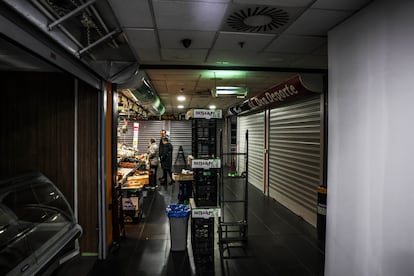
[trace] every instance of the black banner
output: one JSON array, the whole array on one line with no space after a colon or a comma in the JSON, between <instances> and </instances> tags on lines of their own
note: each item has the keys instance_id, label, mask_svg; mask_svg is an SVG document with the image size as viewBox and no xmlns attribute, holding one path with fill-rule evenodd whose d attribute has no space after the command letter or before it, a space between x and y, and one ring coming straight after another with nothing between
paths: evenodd
<instances>
[{"instance_id":1,"label":"black banner","mask_svg":"<svg viewBox=\"0 0 414 276\"><path fill-rule=\"evenodd\" d=\"M274 86L266 90L260 94L254 97L248 99L243 102L242 103L228 109L228 115L239 115L251 111L262 108L275 106L311 95L315 95L316 92L311 91L305 87L299 75L298 75L280 84Z\"/></svg>"}]
</instances>

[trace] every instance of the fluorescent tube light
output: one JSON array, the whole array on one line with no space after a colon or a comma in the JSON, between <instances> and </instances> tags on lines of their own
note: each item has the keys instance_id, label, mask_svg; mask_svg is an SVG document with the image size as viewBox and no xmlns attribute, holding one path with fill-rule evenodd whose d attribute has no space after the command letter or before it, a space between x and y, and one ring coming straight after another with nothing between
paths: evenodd
<instances>
[{"instance_id":1,"label":"fluorescent tube light","mask_svg":"<svg viewBox=\"0 0 414 276\"><path fill-rule=\"evenodd\" d=\"M218 97L224 95L230 95L243 96L247 96L248 92L248 88L247 87L231 86L217 86L214 90L213 92L215 97Z\"/></svg>"}]
</instances>

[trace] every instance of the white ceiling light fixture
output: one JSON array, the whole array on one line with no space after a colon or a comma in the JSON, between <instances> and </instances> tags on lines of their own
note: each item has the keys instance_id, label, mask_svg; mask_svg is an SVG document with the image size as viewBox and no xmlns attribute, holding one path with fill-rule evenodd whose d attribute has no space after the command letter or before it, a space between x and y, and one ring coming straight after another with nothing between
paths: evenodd
<instances>
[{"instance_id":1,"label":"white ceiling light fixture","mask_svg":"<svg viewBox=\"0 0 414 276\"><path fill-rule=\"evenodd\" d=\"M184 107L184 105L178 105L177 108L179 109L183 109Z\"/></svg>"},{"instance_id":2,"label":"white ceiling light fixture","mask_svg":"<svg viewBox=\"0 0 414 276\"><path fill-rule=\"evenodd\" d=\"M210 105L209 108L210 109L214 110L215 108L216 110L216 106L214 105Z\"/></svg>"},{"instance_id":3,"label":"white ceiling light fixture","mask_svg":"<svg viewBox=\"0 0 414 276\"><path fill-rule=\"evenodd\" d=\"M227 96L231 96L233 95L238 96L242 96L246 97L248 93L248 89L247 87L239 86L217 86L212 92L214 97Z\"/></svg>"},{"instance_id":4,"label":"white ceiling light fixture","mask_svg":"<svg viewBox=\"0 0 414 276\"><path fill-rule=\"evenodd\" d=\"M181 95L179 96L177 96L177 100L181 102L186 100L186 97Z\"/></svg>"}]
</instances>

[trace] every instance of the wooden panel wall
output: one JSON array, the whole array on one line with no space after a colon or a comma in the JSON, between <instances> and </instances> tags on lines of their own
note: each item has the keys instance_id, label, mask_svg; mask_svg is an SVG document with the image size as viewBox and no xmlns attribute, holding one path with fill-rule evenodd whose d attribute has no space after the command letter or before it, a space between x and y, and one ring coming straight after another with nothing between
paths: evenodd
<instances>
[{"instance_id":1,"label":"wooden panel wall","mask_svg":"<svg viewBox=\"0 0 414 276\"><path fill-rule=\"evenodd\" d=\"M1 94L0 123L2 127L0 134L0 178L6 178L29 171L40 171L52 180L67 198L72 207L74 203L74 152L75 82L73 77L63 73L11 72L1 72ZM98 137L97 122L97 103L98 91L79 81L78 98L78 192L79 222L83 229L83 235L80 241L81 251L98 253L98 239L97 226L98 222L97 191L98 176L97 167L97 141Z\"/></svg>"},{"instance_id":2,"label":"wooden panel wall","mask_svg":"<svg viewBox=\"0 0 414 276\"><path fill-rule=\"evenodd\" d=\"M84 232L80 240L81 251L83 254L88 253L98 253L98 230L97 232L98 218L98 163L97 157L98 151L98 91L80 81L78 87L78 180L79 224L83 227Z\"/></svg>"},{"instance_id":3,"label":"wooden panel wall","mask_svg":"<svg viewBox=\"0 0 414 276\"><path fill-rule=\"evenodd\" d=\"M0 121L2 128L0 136L0 178L6 178L29 171L40 171L52 180L64 194L73 207L73 192L74 158L73 154L74 146L74 82L72 77L62 73L7 72L1 72L1 96Z\"/></svg>"}]
</instances>

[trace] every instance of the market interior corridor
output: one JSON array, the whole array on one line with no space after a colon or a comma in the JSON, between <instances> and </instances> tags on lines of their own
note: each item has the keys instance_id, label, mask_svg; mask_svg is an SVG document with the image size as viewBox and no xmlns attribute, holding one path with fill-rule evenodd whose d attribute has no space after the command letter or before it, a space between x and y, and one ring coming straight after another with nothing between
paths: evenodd
<instances>
[{"instance_id":1,"label":"market interior corridor","mask_svg":"<svg viewBox=\"0 0 414 276\"><path fill-rule=\"evenodd\" d=\"M245 254L242 258L228 259L221 263L218 245L215 246L215 275L228 275L295 276L324 275L324 245L318 241L316 230L307 223L287 209L265 195L256 188L249 184L248 213L248 241ZM87 268L88 262L79 258L65 265L56 275L88 275L92 276L121 275L135 276L156 275L166 275L175 276L196 275L191 247L191 235L188 231L188 247L186 252L176 252L170 251L170 241L169 222L166 212L166 205L177 202L178 188L178 183L168 186L160 186L156 191L150 192L144 200L143 211L143 217L138 224L125 224L126 236L122 240L118 249L113 252L107 260L98 262L92 267ZM225 190L236 195L240 192L235 184L225 183Z\"/></svg>"}]
</instances>

